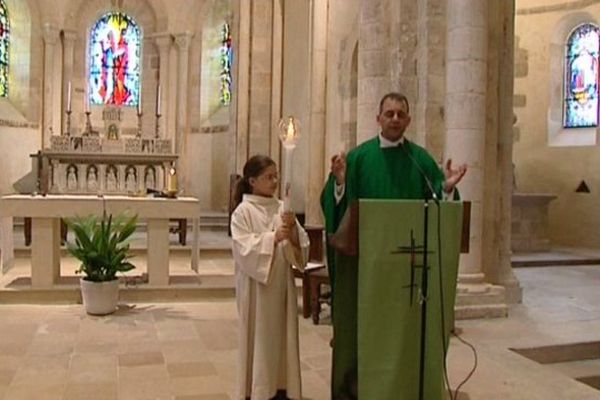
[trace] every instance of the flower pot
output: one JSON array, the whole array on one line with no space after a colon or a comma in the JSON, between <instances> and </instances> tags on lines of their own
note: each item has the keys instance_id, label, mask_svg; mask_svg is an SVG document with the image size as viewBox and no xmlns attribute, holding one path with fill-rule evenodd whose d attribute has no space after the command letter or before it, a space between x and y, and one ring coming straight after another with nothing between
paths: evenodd
<instances>
[{"instance_id":1,"label":"flower pot","mask_svg":"<svg viewBox=\"0 0 600 400\"><path fill-rule=\"evenodd\" d=\"M119 284L118 279L104 282L94 282L85 280L82 278L80 282L83 304L87 313L94 315L104 315L112 313L117 310L118 294Z\"/></svg>"}]
</instances>

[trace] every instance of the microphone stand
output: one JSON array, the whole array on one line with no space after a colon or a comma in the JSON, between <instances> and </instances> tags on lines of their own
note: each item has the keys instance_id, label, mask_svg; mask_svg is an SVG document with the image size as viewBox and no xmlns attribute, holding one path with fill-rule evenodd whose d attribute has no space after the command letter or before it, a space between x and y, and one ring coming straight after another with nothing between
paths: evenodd
<instances>
[{"instance_id":1,"label":"microphone stand","mask_svg":"<svg viewBox=\"0 0 600 400\"><path fill-rule=\"evenodd\" d=\"M419 400L424 400L425 365L426 353L427 312L428 294L428 279L429 275L428 256L428 235L429 213L429 196L426 194L423 205L424 205L423 251L423 259L420 302L421 308L420 348L419 377Z\"/></svg>"},{"instance_id":2,"label":"microphone stand","mask_svg":"<svg viewBox=\"0 0 600 400\"><path fill-rule=\"evenodd\" d=\"M410 159L420 173L424 180L427 187L424 198L423 237L423 258L421 286L420 292L421 316L420 339L419 383L419 400L424 400L425 374L426 344L427 320L428 286L429 271L428 260L428 236L429 214L429 199L433 200L438 206L439 213L439 200L435 192L432 184L427 175L423 170L415 158L410 154L410 150L406 148L406 143L402 143L400 146L405 153Z\"/></svg>"}]
</instances>

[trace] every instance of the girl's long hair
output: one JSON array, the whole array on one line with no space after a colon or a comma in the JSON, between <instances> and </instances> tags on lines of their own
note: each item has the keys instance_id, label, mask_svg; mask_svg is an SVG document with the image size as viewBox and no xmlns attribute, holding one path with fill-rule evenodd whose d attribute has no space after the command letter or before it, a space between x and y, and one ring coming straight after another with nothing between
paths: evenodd
<instances>
[{"instance_id":1,"label":"girl's long hair","mask_svg":"<svg viewBox=\"0 0 600 400\"><path fill-rule=\"evenodd\" d=\"M249 182L249 178L255 178L261 175L265 169L271 166L275 166L276 164L270 157L262 155L253 155L245 164L243 170L243 176L239 178L235 186L232 211L241 203L243 195L252 193L252 188Z\"/></svg>"}]
</instances>

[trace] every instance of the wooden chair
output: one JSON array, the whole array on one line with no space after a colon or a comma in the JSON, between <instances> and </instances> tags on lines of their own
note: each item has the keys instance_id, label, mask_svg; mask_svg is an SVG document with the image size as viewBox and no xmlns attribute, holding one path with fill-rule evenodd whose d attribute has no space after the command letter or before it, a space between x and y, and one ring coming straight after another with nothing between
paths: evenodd
<instances>
[{"instance_id":1,"label":"wooden chair","mask_svg":"<svg viewBox=\"0 0 600 400\"><path fill-rule=\"evenodd\" d=\"M309 262L304 272L295 270L295 276L302 279L302 299L303 317L307 318L312 315L313 322L318 325L321 304L328 301L322 296L321 289L321 285L330 283L327 268L323 261L323 227L317 226L304 226L310 241L309 256Z\"/></svg>"},{"instance_id":2,"label":"wooden chair","mask_svg":"<svg viewBox=\"0 0 600 400\"><path fill-rule=\"evenodd\" d=\"M319 324L319 317L321 309L321 304L325 303L331 305L330 300L330 296L325 296L321 290L322 285L330 285L330 279L327 268L319 268L308 274L310 297L310 302L312 319L314 324Z\"/></svg>"},{"instance_id":3,"label":"wooden chair","mask_svg":"<svg viewBox=\"0 0 600 400\"><path fill-rule=\"evenodd\" d=\"M184 217L183 219L172 219L169 221L174 221L178 224L177 225L176 227L170 227L169 230L170 233L177 233L179 236L179 243L183 246L187 245L186 244L187 232L187 221Z\"/></svg>"},{"instance_id":4,"label":"wooden chair","mask_svg":"<svg viewBox=\"0 0 600 400\"><path fill-rule=\"evenodd\" d=\"M32 232L31 233L32 227L32 221L31 217L23 217L24 225L24 238L25 246L30 246L31 242ZM67 239L68 228L66 224L62 218L60 224L61 244L66 243Z\"/></svg>"}]
</instances>

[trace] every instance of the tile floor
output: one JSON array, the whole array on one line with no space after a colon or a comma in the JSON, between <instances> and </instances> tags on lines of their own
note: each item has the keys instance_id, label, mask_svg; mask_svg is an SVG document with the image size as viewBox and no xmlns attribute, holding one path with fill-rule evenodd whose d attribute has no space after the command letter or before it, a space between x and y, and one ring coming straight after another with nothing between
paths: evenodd
<instances>
[{"instance_id":1,"label":"tile floor","mask_svg":"<svg viewBox=\"0 0 600 400\"><path fill-rule=\"evenodd\" d=\"M236 311L234 298L186 303L125 303L114 316L94 317L85 314L80 305L0 305L0 399L58 399L158 399L187 400L234 399L236 364ZM600 399L600 392L573 379L576 368L586 368L586 373L600 374L600 363L552 366L538 364L513 352L508 348L538 346L600 340L600 266L517 268L516 273L524 289L524 303L511 308L507 319L457 321L463 337L475 345L478 353L478 368L473 377L461 390L471 399L500 400L583 400ZM328 399L331 327L327 324L317 326L302 318L300 325L303 387L306 400ZM451 385L455 387L468 372L474 362L471 351L457 340L452 338L448 362Z\"/></svg>"}]
</instances>

